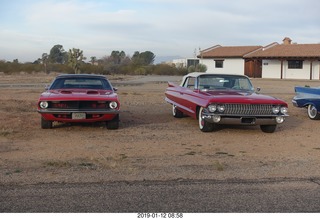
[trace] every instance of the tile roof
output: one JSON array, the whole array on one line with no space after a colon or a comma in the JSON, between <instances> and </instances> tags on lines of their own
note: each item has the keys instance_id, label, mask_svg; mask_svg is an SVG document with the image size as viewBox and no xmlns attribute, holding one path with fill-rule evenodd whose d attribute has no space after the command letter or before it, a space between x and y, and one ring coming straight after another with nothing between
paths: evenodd
<instances>
[{"instance_id":1,"label":"tile roof","mask_svg":"<svg viewBox=\"0 0 320 219\"><path fill-rule=\"evenodd\" d=\"M245 55L244 58L300 58L315 58L319 59L320 57L320 44L291 44L287 45L283 44L280 44L273 46Z\"/></svg>"},{"instance_id":2,"label":"tile roof","mask_svg":"<svg viewBox=\"0 0 320 219\"><path fill-rule=\"evenodd\" d=\"M252 52L262 48L262 46L223 46L217 45L215 46L205 50L203 50L199 53L201 54L196 57L201 58L220 58L237 57L241 57L241 59L244 55Z\"/></svg>"}]
</instances>

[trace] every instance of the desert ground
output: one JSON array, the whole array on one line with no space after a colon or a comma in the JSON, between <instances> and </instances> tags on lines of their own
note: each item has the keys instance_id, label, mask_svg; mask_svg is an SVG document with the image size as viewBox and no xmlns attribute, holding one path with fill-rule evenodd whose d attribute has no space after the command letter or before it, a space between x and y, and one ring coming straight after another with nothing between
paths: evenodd
<instances>
[{"instance_id":1,"label":"desert ground","mask_svg":"<svg viewBox=\"0 0 320 219\"><path fill-rule=\"evenodd\" d=\"M267 79L252 79L254 86L262 88L260 93L271 95L284 100L289 104L289 116L284 123L278 126L275 133L263 133L258 126L225 126L217 132L204 133L199 130L197 121L189 117L177 119L171 115L171 106L164 101L164 92L170 79L178 83L181 77L169 76L108 76L113 85L117 88L121 103L120 126L119 130L108 130L101 124L56 124L53 129L46 130L40 128L40 116L36 110L37 100L45 85L50 83L57 74L20 74L13 75L0 74L0 185L50 183L99 182L190 179L250 179L255 180L275 178L320 178L320 138L319 133L320 121L309 120L305 109L293 107L291 101L294 96L294 86L299 85L320 86L320 81Z\"/></svg>"}]
</instances>

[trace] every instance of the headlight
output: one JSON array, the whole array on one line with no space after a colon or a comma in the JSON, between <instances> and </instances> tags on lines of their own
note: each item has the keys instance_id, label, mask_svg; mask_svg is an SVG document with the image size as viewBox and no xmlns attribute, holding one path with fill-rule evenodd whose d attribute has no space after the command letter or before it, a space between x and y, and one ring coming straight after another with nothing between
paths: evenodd
<instances>
[{"instance_id":1,"label":"headlight","mask_svg":"<svg viewBox=\"0 0 320 219\"><path fill-rule=\"evenodd\" d=\"M279 106L275 106L272 108L272 112L275 114L278 114L280 111L280 107Z\"/></svg>"},{"instance_id":2,"label":"headlight","mask_svg":"<svg viewBox=\"0 0 320 219\"><path fill-rule=\"evenodd\" d=\"M225 106L223 105L219 105L218 104L217 109L219 112L224 112L225 110Z\"/></svg>"},{"instance_id":3,"label":"headlight","mask_svg":"<svg viewBox=\"0 0 320 219\"><path fill-rule=\"evenodd\" d=\"M286 114L288 112L288 108L286 107L282 107L281 106L280 111L282 114Z\"/></svg>"},{"instance_id":4,"label":"headlight","mask_svg":"<svg viewBox=\"0 0 320 219\"><path fill-rule=\"evenodd\" d=\"M41 101L39 104L40 108L45 109L43 108L48 108L48 104L49 105L47 101Z\"/></svg>"},{"instance_id":5,"label":"headlight","mask_svg":"<svg viewBox=\"0 0 320 219\"><path fill-rule=\"evenodd\" d=\"M213 118L213 122L216 123L220 122L221 118L219 115L214 115Z\"/></svg>"},{"instance_id":6,"label":"headlight","mask_svg":"<svg viewBox=\"0 0 320 219\"><path fill-rule=\"evenodd\" d=\"M279 124L284 122L285 118L281 116L277 116L276 118L276 122Z\"/></svg>"},{"instance_id":7,"label":"headlight","mask_svg":"<svg viewBox=\"0 0 320 219\"><path fill-rule=\"evenodd\" d=\"M217 106L214 104L208 106L208 110L211 112L215 112L217 110Z\"/></svg>"},{"instance_id":8,"label":"headlight","mask_svg":"<svg viewBox=\"0 0 320 219\"><path fill-rule=\"evenodd\" d=\"M109 103L109 107L112 109L116 109L118 105L117 102L113 101Z\"/></svg>"}]
</instances>

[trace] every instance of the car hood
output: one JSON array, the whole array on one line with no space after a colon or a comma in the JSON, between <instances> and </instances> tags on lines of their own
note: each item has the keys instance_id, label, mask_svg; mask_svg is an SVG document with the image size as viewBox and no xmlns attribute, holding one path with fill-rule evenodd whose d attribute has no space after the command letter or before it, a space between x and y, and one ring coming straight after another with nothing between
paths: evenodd
<instances>
[{"instance_id":1,"label":"car hood","mask_svg":"<svg viewBox=\"0 0 320 219\"><path fill-rule=\"evenodd\" d=\"M277 98L271 96L260 94L258 94L254 92L247 91L227 90L214 90L216 91L212 91L200 92L207 96L209 96L212 98L212 102L217 102L238 103L259 104L286 104L285 102Z\"/></svg>"},{"instance_id":2,"label":"car hood","mask_svg":"<svg viewBox=\"0 0 320 219\"><path fill-rule=\"evenodd\" d=\"M91 99L89 100L102 99L106 99L108 98L113 99L117 97L117 94L109 90L97 90L87 89L89 90L83 89L60 89L56 90L49 90L41 94L41 95L40 99L51 100L86 100Z\"/></svg>"}]
</instances>

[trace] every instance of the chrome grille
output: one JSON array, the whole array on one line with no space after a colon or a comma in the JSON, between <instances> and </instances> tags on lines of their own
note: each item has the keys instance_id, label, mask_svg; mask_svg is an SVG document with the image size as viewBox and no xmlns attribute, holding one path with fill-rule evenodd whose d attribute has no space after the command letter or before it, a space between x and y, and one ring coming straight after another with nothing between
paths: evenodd
<instances>
[{"instance_id":1,"label":"chrome grille","mask_svg":"<svg viewBox=\"0 0 320 219\"><path fill-rule=\"evenodd\" d=\"M224 114L233 115L271 115L272 113L272 108L273 106L269 104L225 104L225 109Z\"/></svg>"},{"instance_id":2,"label":"chrome grille","mask_svg":"<svg viewBox=\"0 0 320 219\"><path fill-rule=\"evenodd\" d=\"M98 101L51 101L53 102L49 102L49 108L66 109L102 109L109 108L109 106L108 102L106 102L102 101L101 103Z\"/></svg>"}]
</instances>

